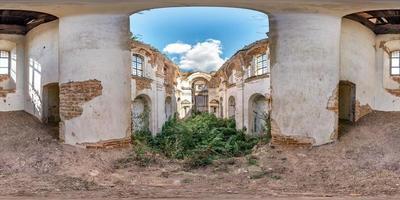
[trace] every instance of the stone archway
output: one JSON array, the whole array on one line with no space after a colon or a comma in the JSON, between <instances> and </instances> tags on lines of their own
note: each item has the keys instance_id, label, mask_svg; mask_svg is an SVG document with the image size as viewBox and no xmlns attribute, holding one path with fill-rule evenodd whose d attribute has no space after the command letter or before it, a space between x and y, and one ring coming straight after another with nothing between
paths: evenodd
<instances>
[{"instance_id":1,"label":"stone archway","mask_svg":"<svg viewBox=\"0 0 400 200\"><path fill-rule=\"evenodd\" d=\"M261 134L265 133L265 128L266 122L265 124L268 114L268 102L267 98L263 95L257 93L252 95L249 100L249 109L248 128L249 132L253 134Z\"/></svg>"},{"instance_id":2,"label":"stone archway","mask_svg":"<svg viewBox=\"0 0 400 200\"><path fill-rule=\"evenodd\" d=\"M228 100L228 117L234 119L235 119L236 107L236 101L234 96L230 96Z\"/></svg>"},{"instance_id":3,"label":"stone archway","mask_svg":"<svg viewBox=\"0 0 400 200\"><path fill-rule=\"evenodd\" d=\"M167 120L173 115L172 100L172 99L169 95L165 100L165 112L166 120Z\"/></svg>"},{"instance_id":4,"label":"stone archway","mask_svg":"<svg viewBox=\"0 0 400 200\"><path fill-rule=\"evenodd\" d=\"M151 98L146 95L142 94L142 95L137 96L132 103L131 107L132 113L132 128L134 132L137 131L150 131L151 129L152 122L151 118L152 114L151 105Z\"/></svg>"}]
</instances>

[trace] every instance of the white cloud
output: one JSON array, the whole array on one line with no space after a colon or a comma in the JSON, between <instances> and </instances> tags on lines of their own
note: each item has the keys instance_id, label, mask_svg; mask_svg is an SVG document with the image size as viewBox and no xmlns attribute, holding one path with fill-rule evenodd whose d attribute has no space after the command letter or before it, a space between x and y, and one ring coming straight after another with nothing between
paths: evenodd
<instances>
[{"instance_id":1,"label":"white cloud","mask_svg":"<svg viewBox=\"0 0 400 200\"><path fill-rule=\"evenodd\" d=\"M205 40L207 41L197 43L196 45L192 46L188 44L180 43L175 43L167 45L164 51L168 53L173 52L177 54L180 54L180 58L179 65L182 70L197 71L203 71L207 72L214 71L221 67L225 60L221 58L222 50L221 41L212 39ZM190 46L189 49L182 48L183 46L187 47ZM171 47L175 47L180 46L180 48L173 48ZM177 53L179 49L181 53ZM171 50L174 49L174 51Z\"/></svg>"},{"instance_id":2,"label":"white cloud","mask_svg":"<svg viewBox=\"0 0 400 200\"><path fill-rule=\"evenodd\" d=\"M169 44L162 50L165 52L171 54L180 54L184 53L188 51L192 48L191 45L178 42L176 43Z\"/></svg>"}]
</instances>

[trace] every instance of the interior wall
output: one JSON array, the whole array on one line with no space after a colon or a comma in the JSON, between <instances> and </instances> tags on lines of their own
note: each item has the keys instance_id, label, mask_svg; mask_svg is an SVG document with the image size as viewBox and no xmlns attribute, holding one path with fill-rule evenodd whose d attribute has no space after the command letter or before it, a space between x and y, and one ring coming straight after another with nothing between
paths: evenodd
<instances>
[{"instance_id":1,"label":"interior wall","mask_svg":"<svg viewBox=\"0 0 400 200\"><path fill-rule=\"evenodd\" d=\"M0 83L0 87L2 87L5 89L15 89L15 92L9 94L4 98L0 98L0 111L18 111L24 109L24 67L25 63L24 59L25 43L25 36L20 35L4 34L0 34L0 41L4 41L2 45L4 50L9 50L11 53L11 68L12 72L8 81L4 83Z\"/></svg>"},{"instance_id":2,"label":"interior wall","mask_svg":"<svg viewBox=\"0 0 400 200\"><path fill-rule=\"evenodd\" d=\"M58 83L54 83L46 85L43 88L43 118L45 123L56 124L60 123L60 115L59 111L60 107L60 92Z\"/></svg>"},{"instance_id":3,"label":"interior wall","mask_svg":"<svg viewBox=\"0 0 400 200\"><path fill-rule=\"evenodd\" d=\"M38 26L26 35L26 54L25 61L26 65L25 70L25 76L24 80L26 80L25 85L26 88L25 93L25 111L35 116L42 121L43 113L43 86L50 83L59 82L59 70L58 47L58 37L59 33L58 24L58 20ZM36 72L32 72L32 68L36 68ZM33 83L32 80L32 76L35 76Z\"/></svg>"},{"instance_id":4,"label":"interior wall","mask_svg":"<svg viewBox=\"0 0 400 200\"><path fill-rule=\"evenodd\" d=\"M356 88L356 102L358 101L361 106L369 106L373 108L375 104L374 102L375 92L377 88L377 80L375 66L375 33L360 23L347 19L343 19L342 23L341 38L340 65L340 80L345 81L349 81L355 84Z\"/></svg>"},{"instance_id":5,"label":"interior wall","mask_svg":"<svg viewBox=\"0 0 400 200\"><path fill-rule=\"evenodd\" d=\"M400 95L392 94L387 90L400 91L400 84L399 77L394 77L390 76L390 56L389 54L391 51L400 49L400 34L385 34L383 35L378 35L376 38L376 70L377 78L376 87L377 87L375 99L375 104L374 109L384 111L400 111Z\"/></svg>"}]
</instances>

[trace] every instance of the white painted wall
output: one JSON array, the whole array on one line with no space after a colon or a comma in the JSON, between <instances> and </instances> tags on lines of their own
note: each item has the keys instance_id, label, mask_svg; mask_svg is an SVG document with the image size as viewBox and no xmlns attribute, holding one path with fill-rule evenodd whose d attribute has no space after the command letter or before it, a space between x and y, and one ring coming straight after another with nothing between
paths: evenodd
<instances>
[{"instance_id":1,"label":"white painted wall","mask_svg":"<svg viewBox=\"0 0 400 200\"><path fill-rule=\"evenodd\" d=\"M11 70L16 72L11 74L11 79L12 83L9 82L4 85L0 85L0 87L9 88L15 88L17 92L8 94L6 98L0 98L0 112L7 111L19 111L24 109L24 62L25 58L24 54L25 48L25 37L21 35L0 34L0 48L2 49L11 51L11 58L12 56L11 65Z\"/></svg>"},{"instance_id":2,"label":"white painted wall","mask_svg":"<svg viewBox=\"0 0 400 200\"><path fill-rule=\"evenodd\" d=\"M340 80L349 81L356 85L356 98L360 103L360 105L369 105L373 107L375 103L375 91L377 87L377 76L375 66L375 34L369 29L358 22L347 19L343 19L341 32L340 71Z\"/></svg>"},{"instance_id":3,"label":"white painted wall","mask_svg":"<svg viewBox=\"0 0 400 200\"><path fill-rule=\"evenodd\" d=\"M24 104L25 111L35 116L42 121L43 113L43 86L50 83L57 83L59 79L59 59L58 52L59 48L58 41L59 43L58 34L59 33L58 20L38 26L26 34L26 51L24 76L25 92L25 106ZM38 68L38 72L32 73L32 68Z\"/></svg>"},{"instance_id":4,"label":"white painted wall","mask_svg":"<svg viewBox=\"0 0 400 200\"><path fill-rule=\"evenodd\" d=\"M260 94L267 98L269 97L271 93L270 88L270 78L263 78L265 79L260 79L245 83L244 88L244 96L242 104L243 111L243 122L247 128L247 129L250 134L251 129L250 125L251 125L250 118L251 107L251 103L250 101L252 96L256 94ZM264 111L268 112L270 108L269 108Z\"/></svg>"},{"instance_id":5,"label":"white painted wall","mask_svg":"<svg viewBox=\"0 0 400 200\"><path fill-rule=\"evenodd\" d=\"M369 29L360 23L347 19L343 19L342 23L341 44L341 55L340 80L350 81L356 84L356 98L360 103L360 105L370 105L372 109L382 111L400 111L400 97L397 97L387 92L386 89L399 89L400 84L392 80L390 74L389 54L383 49L395 50L400 48L400 34L394 34L376 35Z\"/></svg>"},{"instance_id":6,"label":"white painted wall","mask_svg":"<svg viewBox=\"0 0 400 200\"><path fill-rule=\"evenodd\" d=\"M134 101L136 97L141 95L145 95L149 97L151 101L151 113L150 118L151 122L149 128L153 135L155 135L160 132L162 127L167 119L166 120L165 109L166 109L165 105L165 101L167 97L164 84L164 77L157 77L156 74L157 67L153 66L148 62L149 58L145 56L145 63L144 68L145 74L143 78L146 78L152 80L151 85L151 89L144 89L140 91L136 91L136 80L131 78L131 100ZM176 105L172 102L176 102L175 96L171 96L172 101L170 113L174 114L176 110Z\"/></svg>"},{"instance_id":7,"label":"white painted wall","mask_svg":"<svg viewBox=\"0 0 400 200\"><path fill-rule=\"evenodd\" d=\"M384 51L384 47L391 51L400 49L400 34L386 34L384 35L378 35L376 38L376 73L377 77L374 109L384 111L400 111L400 97L395 96L387 92L386 89L400 89L400 84L392 80L390 76L390 57L388 53Z\"/></svg>"},{"instance_id":8,"label":"white painted wall","mask_svg":"<svg viewBox=\"0 0 400 200\"><path fill-rule=\"evenodd\" d=\"M338 114L332 111L327 109L327 105L339 82L339 52L341 21L340 17L322 14L312 13L295 13L273 13L270 15L271 27L270 33L271 43L271 80L273 101L272 102L272 130L279 130L280 134L287 136L302 137L308 140L313 138L314 142L313 145L322 145L333 141L332 137L335 133L337 129L338 119Z\"/></svg>"},{"instance_id":9,"label":"white painted wall","mask_svg":"<svg viewBox=\"0 0 400 200\"><path fill-rule=\"evenodd\" d=\"M128 15L108 14L86 14L88 15L70 16L66 16L59 19L59 36L60 84L72 81L85 81L93 79L100 81L103 88L102 95L95 98L88 102L84 103L82 115L69 120L62 119L63 123L61 131L65 136L65 143L69 144L86 143L94 143L103 140L127 138L131 132L131 104L130 91L131 85L130 76L131 72L130 67L129 19Z\"/></svg>"}]
</instances>

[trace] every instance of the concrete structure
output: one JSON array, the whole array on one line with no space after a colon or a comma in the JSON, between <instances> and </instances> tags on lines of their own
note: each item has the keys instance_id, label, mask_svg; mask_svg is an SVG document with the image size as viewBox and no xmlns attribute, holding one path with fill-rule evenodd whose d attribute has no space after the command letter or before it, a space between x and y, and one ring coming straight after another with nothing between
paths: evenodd
<instances>
[{"instance_id":1,"label":"concrete structure","mask_svg":"<svg viewBox=\"0 0 400 200\"><path fill-rule=\"evenodd\" d=\"M382 16L359 21L363 24L343 18L357 12L376 10L400 9L400 2L396 0L345 1L339 0L326 1L308 0L287 1L275 0L256 1L240 0L209 0L201 1L187 0L163 1L159 0L145 1L122 0L118 1L105 0L99 1L55 0L7 1L0 1L3 11L0 17L7 17L9 10L39 11L56 16L40 20L31 19L31 15L19 13L29 20L11 24L1 24L0 41L6 40L8 44L0 43L1 47L17 56L13 59L9 76L0 78L8 82L1 83L0 111L25 110L42 120L48 108L43 108L43 89L46 84L59 82L60 100L61 135L67 144L97 143L103 141L126 138L131 132L131 115L130 108L132 102L130 68L129 27L128 23L130 14L147 9L176 6L225 6L254 9L267 13L270 18L270 34L272 105L272 134L274 143L288 145L320 145L335 141L337 137L339 103L340 79L353 83L356 87L354 117L358 118L373 109L380 110L399 110L399 77L388 75L389 55L398 48L398 33L395 21L389 12L384 12ZM351 91L352 85L341 91ZM38 21L38 26L30 26ZM360 15L355 19L361 19Z\"/></svg>"}]
</instances>

